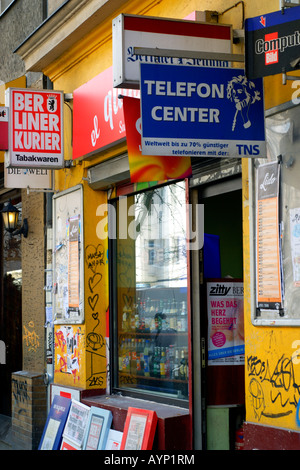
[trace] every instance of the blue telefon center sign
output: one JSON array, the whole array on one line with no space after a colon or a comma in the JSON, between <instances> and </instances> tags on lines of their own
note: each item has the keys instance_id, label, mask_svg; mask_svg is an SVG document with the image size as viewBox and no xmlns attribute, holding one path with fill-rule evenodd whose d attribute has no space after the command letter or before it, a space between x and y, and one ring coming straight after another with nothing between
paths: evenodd
<instances>
[{"instance_id":1,"label":"blue telefon center sign","mask_svg":"<svg viewBox=\"0 0 300 470\"><path fill-rule=\"evenodd\" d=\"M262 79L247 80L243 69L236 69L204 68L176 65L140 64L141 82L142 154L147 155L204 157L266 157L264 115L263 88Z\"/></svg>"}]
</instances>

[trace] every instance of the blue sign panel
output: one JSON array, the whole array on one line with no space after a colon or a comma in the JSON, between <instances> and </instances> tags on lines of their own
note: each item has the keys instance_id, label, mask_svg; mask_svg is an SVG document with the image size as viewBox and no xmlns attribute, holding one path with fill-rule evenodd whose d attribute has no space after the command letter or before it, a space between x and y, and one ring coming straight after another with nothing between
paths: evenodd
<instances>
[{"instance_id":1,"label":"blue sign panel","mask_svg":"<svg viewBox=\"0 0 300 470\"><path fill-rule=\"evenodd\" d=\"M203 157L265 157L265 140L264 117L263 86L261 78L248 82L242 69L228 69L204 68L175 65L141 64L141 83L142 149L142 155L153 155Z\"/></svg>"}]
</instances>

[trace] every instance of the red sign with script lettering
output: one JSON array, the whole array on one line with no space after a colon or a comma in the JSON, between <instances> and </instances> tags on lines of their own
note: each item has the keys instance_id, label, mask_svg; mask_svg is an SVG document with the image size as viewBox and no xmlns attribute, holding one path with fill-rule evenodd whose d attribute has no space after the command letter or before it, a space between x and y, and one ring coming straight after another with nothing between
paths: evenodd
<instances>
[{"instance_id":1,"label":"red sign with script lettering","mask_svg":"<svg viewBox=\"0 0 300 470\"><path fill-rule=\"evenodd\" d=\"M119 93L120 95L139 96L139 91L116 89L113 88L113 75L112 66L77 89L73 93L73 159L90 156L125 139L126 135L123 112L123 100L118 98Z\"/></svg>"}]
</instances>

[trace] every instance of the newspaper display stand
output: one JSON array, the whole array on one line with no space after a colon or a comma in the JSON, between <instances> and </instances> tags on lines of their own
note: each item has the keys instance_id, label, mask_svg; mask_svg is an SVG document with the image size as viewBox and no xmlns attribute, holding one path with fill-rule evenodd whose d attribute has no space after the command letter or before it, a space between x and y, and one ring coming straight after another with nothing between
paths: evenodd
<instances>
[{"instance_id":1,"label":"newspaper display stand","mask_svg":"<svg viewBox=\"0 0 300 470\"><path fill-rule=\"evenodd\" d=\"M157 415L155 411L148 410L129 407L125 423L123 435L120 450L151 450L152 448L154 438L157 422Z\"/></svg>"},{"instance_id":2,"label":"newspaper display stand","mask_svg":"<svg viewBox=\"0 0 300 470\"><path fill-rule=\"evenodd\" d=\"M96 407L92 406L90 409L89 419L85 436L83 448L85 450L104 450L106 445L107 440L112 421L112 415L111 411Z\"/></svg>"}]
</instances>

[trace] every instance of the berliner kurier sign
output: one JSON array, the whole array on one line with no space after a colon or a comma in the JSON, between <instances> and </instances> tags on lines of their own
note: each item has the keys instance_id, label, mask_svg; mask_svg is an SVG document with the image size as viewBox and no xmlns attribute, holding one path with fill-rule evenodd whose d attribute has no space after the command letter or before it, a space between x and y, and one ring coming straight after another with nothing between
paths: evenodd
<instances>
[{"instance_id":1,"label":"berliner kurier sign","mask_svg":"<svg viewBox=\"0 0 300 470\"><path fill-rule=\"evenodd\" d=\"M300 58L300 6L287 9L283 12L279 11L247 19L245 23L245 55L246 75L248 79L252 79L294 70L300 67L293 62Z\"/></svg>"},{"instance_id":2,"label":"berliner kurier sign","mask_svg":"<svg viewBox=\"0 0 300 470\"><path fill-rule=\"evenodd\" d=\"M40 90L8 88L10 116L9 123L9 145L8 158L6 162L6 167L37 168L42 168L55 169L62 168L64 164L63 143L63 92L48 90Z\"/></svg>"}]
</instances>

